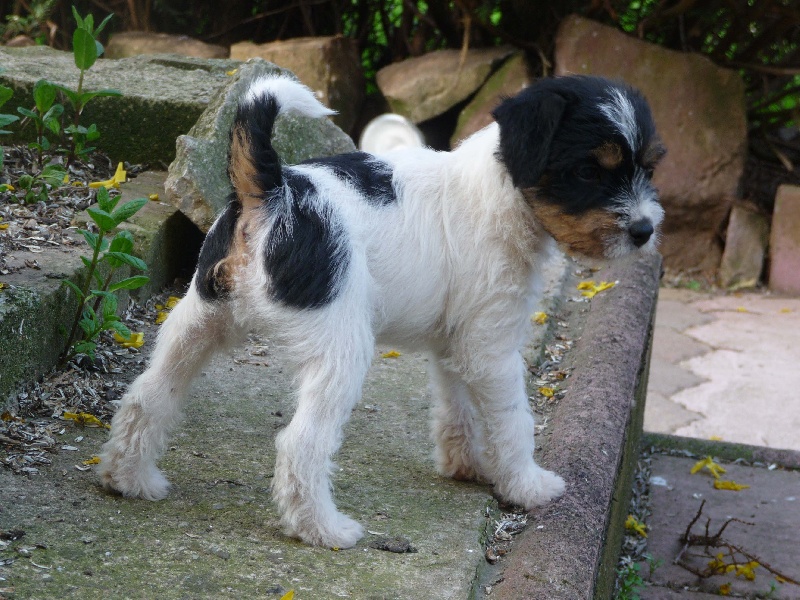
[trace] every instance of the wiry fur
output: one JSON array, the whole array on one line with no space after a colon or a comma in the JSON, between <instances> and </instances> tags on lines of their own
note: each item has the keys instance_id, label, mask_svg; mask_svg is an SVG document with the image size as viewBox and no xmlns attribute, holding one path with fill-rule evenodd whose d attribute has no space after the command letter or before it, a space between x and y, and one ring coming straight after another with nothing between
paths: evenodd
<instances>
[{"instance_id":1,"label":"wiry fur","mask_svg":"<svg viewBox=\"0 0 800 600\"><path fill-rule=\"evenodd\" d=\"M474 135L449 154L419 148L379 157L356 154L283 168L278 164L268 136L277 111L291 109L316 117L328 112L306 88L286 78L259 80L245 97L234 127L230 169L237 193L219 224L209 232L191 288L163 326L149 369L131 385L114 420L99 470L104 485L123 494L155 500L167 495L168 483L155 465L175 424L189 381L223 342L234 343L249 330L261 331L284 345L296 370L297 409L289 425L278 435L273 493L286 532L314 545L350 547L362 536L362 526L335 508L330 485L331 458L340 446L343 426L358 399L377 341L422 348L430 352L437 470L445 476L489 482L502 499L530 509L562 494L564 480L534 463L534 422L525 391L525 367L520 353L531 311L542 290L541 271L557 248L558 234L548 231L537 216L537 202L549 205L548 219L558 220L559 210L581 219L581 211L567 211L557 197L545 198L536 191L548 176L549 144L554 143L572 100L563 96L547 107L546 124L532 111L526 118L533 138L518 140L517 106L503 108L499 121ZM649 218L656 229L661 218L652 189L632 181L620 202L613 203L602 243L594 244L610 257L636 250L627 231L634 219ZM624 129L614 134L614 124L604 120L604 132L621 144L635 134L636 124L615 99L613 116ZM523 155L536 143L536 173ZM305 270L324 270L312 277ZM653 251L653 239L642 249ZM364 197L372 190L381 198ZM570 240L558 240L569 249Z\"/></svg>"}]
</instances>

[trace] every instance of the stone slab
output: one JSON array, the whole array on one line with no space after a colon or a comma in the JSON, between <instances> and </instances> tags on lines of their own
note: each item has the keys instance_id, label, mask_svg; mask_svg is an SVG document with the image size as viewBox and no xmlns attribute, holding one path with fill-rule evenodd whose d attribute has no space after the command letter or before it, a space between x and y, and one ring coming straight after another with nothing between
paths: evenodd
<instances>
[{"instance_id":1,"label":"stone slab","mask_svg":"<svg viewBox=\"0 0 800 600\"><path fill-rule=\"evenodd\" d=\"M651 485L650 492L652 514L648 521L648 554L661 562L651 576L653 587L646 588L641 597L648 600L674 597L664 591L665 587L679 590L688 587L710 594L719 593L720 585L731 584L731 596L750 597L756 593L767 593L775 579L763 567L757 568L754 582L728 573L702 580L673 562L682 548L680 538L697 512L702 500L706 501L701 520L692 531L702 534L706 516L711 518L710 533L714 533L731 517L754 523L750 526L732 522L723 533L724 538L756 555L763 561L790 577L800 580L800 547L797 536L800 529L800 472L777 468L773 470L726 463L724 479L752 486L739 492L714 489L712 477L706 473L689 474L697 459L659 455L653 455L651 476L661 478L666 485ZM778 584L775 592L769 597L778 600L795 600L800 598L800 586ZM690 564L703 570L710 559L694 558Z\"/></svg>"},{"instance_id":2,"label":"stone slab","mask_svg":"<svg viewBox=\"0 0 800 600\"><path fill-rule=\"evenodd\" d=\"M229 58L230 50L226 47L214 44L209 44L185 35L178 35L145 31L125 31L112 34L105 48L104 58L117 59L141 55L164 54L173 54L203 58L225 59Z\"/></svg>"},{"instance_id":3,"label":"stone slab","mask_svg":"<svg viewBox=\"0 0 800 600\"><path fill-rule=\"evenodd\" d=\"M770 238L770 256L771 260L769 278L769 287L776 291L785 293L800 294L800 186L780 185L776 196Z\"/></svg>"},{"instance_id":4,"label":"stone slab","mask_svg":"<svg viewBox=\"0 0 800 600\"><path fill-rule=\"evenodd\" d=\"M760 282L769 241L769 223L766 216L753 207L741 204L737 204L732 207L728 225L724 252L718 275L719 282L723 287L754 288Z\"/></svg>"},{"instance_id":5,"label":"stone slab","mask_svg":"<svg viewBox=\"0 0 800 600\"><path fill-rule=\"evenodd\" d=\"M688 410L661 393L656 391L650 386L648 390L644 416L644 426L646 431L668 434L688 425L703 416L698 413Z\"/></svg>"}]
</instances>

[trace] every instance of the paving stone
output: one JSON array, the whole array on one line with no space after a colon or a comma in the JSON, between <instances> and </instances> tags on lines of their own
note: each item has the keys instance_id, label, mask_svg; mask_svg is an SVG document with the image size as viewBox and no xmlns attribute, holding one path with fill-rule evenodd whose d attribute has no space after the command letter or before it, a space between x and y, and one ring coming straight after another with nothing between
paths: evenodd
<instances>
[{"instance_id":1,"label":"paving stone","mask_svg":"<svg viewBox=\"0 0 800 600\"><path fill-rule=\"evenodd\" d=\"M661 363L658 369L651 371L648 384L648 390L658 392L667 397L669 397L683 390L697 386L706 381L682 366L668 363Z\"/></svg>"},{"instance_id":2,"label":"paving stone","mask_svg":"<svg viewBox=\"0 0 800 600\"><path fill-rule=\"evenodd\" d=\"M644 419L644 431L670 434L674 433L679 429L702 417L699 413L690 411L658 392L648 389Z\"/></svg>"},{"instance_id":3,"label":"paving stone","mask_svg":"<svg viewBox=\"0 0 800 600\"><path fill-rule=\"evenodd\" d=\"M690 471L697 459L659 455L654 455L652 461L652 477L662 479L666 485L651 485L650 492L652 514L648 520L648 553L661 563L650 577L657 588L647 588L641 598L666 600L674 597L664 587L676 588L691 587L710 594L718 592L721 584L731 583L731 595L741 597L768 592L775 579L762 567L756 568L756 578L752 582L730 574L701 579L673 562L682 548L680 538L699 509L702 500L706 501L702 517L692 531L701 534L707 518L711 519L709 530L713 535L731 517L754 523L750 526L733 522L724 530L723 538L745 549L788 576L800 580L800 558L797 534L800 529L800 472L778 468L773 470L726 463L724 479L751 486L739 492L714 489L712 477L704 471L691 476ZM771 597L777 600L800 600L800 586L780 585ZM692 558L690 564L702 570L712 558ZM647 578L649 568L645 565L642 572ZM694 552L702 552L703 548L695 548ZM722 549L712 551L714 555Z\"/></svg>"}]
</instances>

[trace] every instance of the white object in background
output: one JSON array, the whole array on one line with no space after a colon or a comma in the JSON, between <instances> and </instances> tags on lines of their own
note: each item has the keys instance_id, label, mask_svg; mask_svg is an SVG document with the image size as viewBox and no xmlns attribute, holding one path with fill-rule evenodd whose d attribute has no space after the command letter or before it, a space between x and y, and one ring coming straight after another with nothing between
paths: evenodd
<instances>
[{"instance_id":1,"label":"white object in background","mask_svg":"<svg viewBox=\"0 0 800 600\"><path fill-rule=\"evenodd\" d=\"M423 135L416 126L403 116L391 113L386 113L371 120L364 129L359 141L359 148L364 151L375 154L387 152L395 149L411 147L423 147L425 143Z\"/></svg>"}]
</instances>

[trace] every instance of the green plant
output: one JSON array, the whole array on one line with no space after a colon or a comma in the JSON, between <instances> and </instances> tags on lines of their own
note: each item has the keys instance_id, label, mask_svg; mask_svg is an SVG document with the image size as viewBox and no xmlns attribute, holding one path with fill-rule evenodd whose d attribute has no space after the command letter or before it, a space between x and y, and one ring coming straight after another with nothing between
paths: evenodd
<instances>
[{"instance_id":1,"label":"green plant","mask_svg":"<svg viewBox=\"0 0 800 600\"><path fill-rule=\"evenodd\" d=\"M49 189L61 186L67 173L65 169L61 165L55 164L45 166L39 174L35 175L24 174L19 177L17 183L19 190L25 194L21 197L21 202L26 203L34 203L40 201L47 201Z\"/></svg>"},{"instance_id":2,"label":"green plant","mask_svg":"<svg viewBox=\"0 0 800 600\"><path fill-rule=\"evenodd\" d=\"M86 148L85 143L98 138L100 134L94 124L87 128L80 126L80 118L87 104L93 99L99 97L118 96L122 94L118 91L111 89L105 89L93 91L84 91L83 86L86 71L94 65L98 57L102 55L104 47L97 39L98 34L103 30L113 15L108 15L95 29L93 16L89 13L84 19L78 14L77 10L73 5L72 12L77 24L73 37L73 55L75 64L80 72L77 89L75 91L63 86L57 86L70 103L73 110L73 123L64 129L70 140L67 162L68 166L76 156L88 152L93 148Z\"/></svg>"},{"instance_id":3,"label":"green plant","mask_svg":"<svg viewBox=\"0 0 800 600\"><path fill-rule=\"evenodd\" d=\"M618 569L617 574L616 591L615 589L614 600L639 600L639 590L646 584L640 574L640 565L628 558L624 558L621 565Z\"/></svg>"},{"instance_id":4,"label":"green plant","mask_svg":"<svg viewBox=\"0 0 800 600\"><path fill-rule=\"evenodd\" d=\"M60 135L61 129L60 118L64 111L63 105L55 102L57 90L55 84L43 79L39 79L34 86L33 93L35 110L31 110L18 106L18 112L29 119L34 125L36 129L36 141L29 144L30 148L37 150L39 167L41 168L43 160L43 153L49 151L51 144L45 134L46 129L56 135Z\"/></svg>"},{"instance_id":5,"label":"green plant","mask_svg":"<svg viewBox=\"0 0 800 600\"><path fill-rule=\"evenodd\" d=\"M0 38L6 41L18 35L26 35L35 39L37 44L44 45L51 41L55 30L54 24L49 20L58 0L34 0L30 2L22 3L29 12L26 16L12 14L5 17L6 21L5 25L0 24Z\"/></svg>"},{"instance_id":6,"label":"green plant","mask_svg":"<svg viewBox=\"0 0 800 600\"><path fill-rule=\"evenodd\" d=\"M0 114L0 134L8 134L12 132L2 129L20 118L15 115L9 114ZM0 85L0 108L13 96L13 90L6 86ZM0 156L0 166L2 163L2 156ZM0 72L2 72L1 68Z\"/></svg>"},{"instance_id":7,"label":"green plant","mask_svg":"<svg viewBox=\"0 0 800 600\"><path fill-rule=\"evenodd\" d=\"M131 338L131 332L117 316L118 300L114 292L125 289L130 290L139 288L150 280L146 275L134 275L112 284L114 275L119 268L126 266L139 271L147 271L147 265L140 259L132 255L133 238L129 231L121 230L109 241L108 235L122 223L132 216L147 203L148 199L142 198L130 201L117 208L119 197L110 197L108 190L100 187L97 194L97 206L86 210L97 227L97 234L87 230L79 230L92 250L92 258L80 256L87 270L83 285L79 286L68 280L62 280L76 295L79 302L61 361L62 365L68 360L79 353L87 354L93 360L96 347L95 340L102 331L111 330L126 338ZM104 279L98 268L102 261L107 265L107 272ZM79 328L83 334L78 337Z\"/></svg>"}]
</instances>

